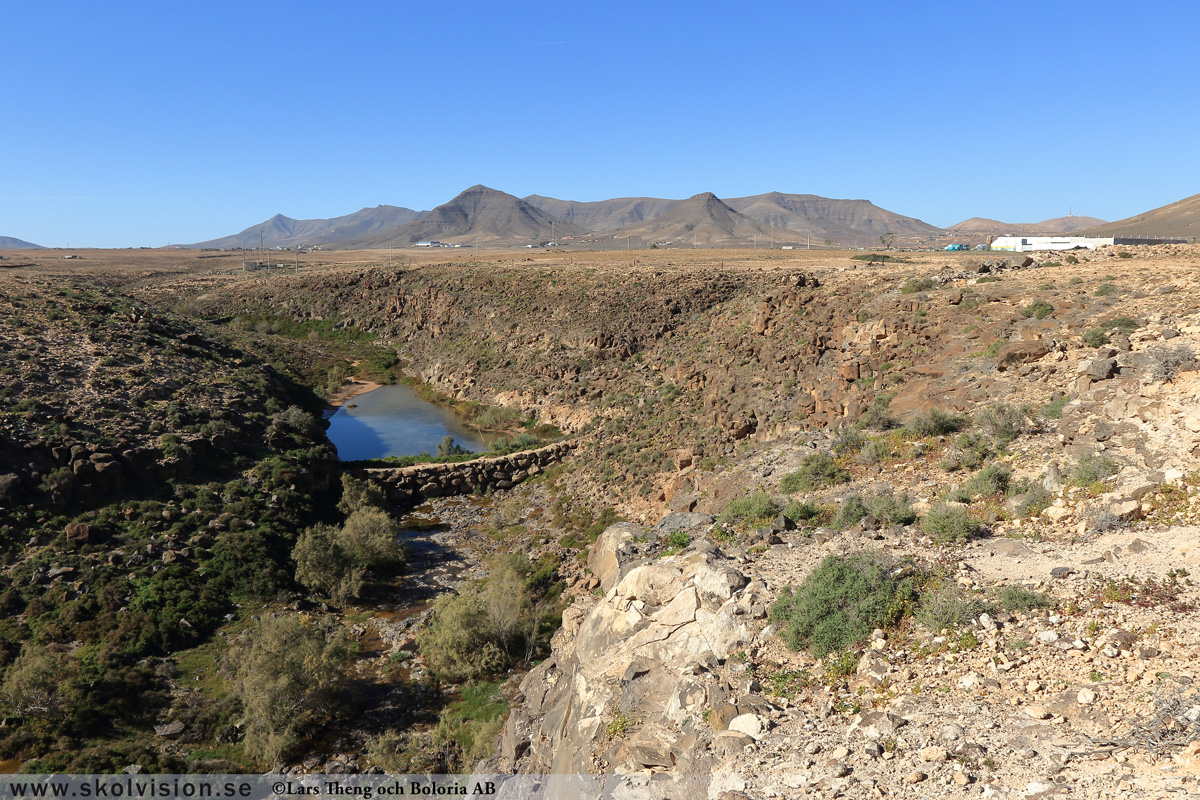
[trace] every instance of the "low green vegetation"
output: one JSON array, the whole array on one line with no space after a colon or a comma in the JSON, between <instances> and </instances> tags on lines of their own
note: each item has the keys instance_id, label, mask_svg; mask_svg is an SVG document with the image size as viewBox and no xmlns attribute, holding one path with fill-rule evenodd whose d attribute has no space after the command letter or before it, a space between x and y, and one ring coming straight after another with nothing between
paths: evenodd
<instances>
[{"instance_id":1,"label":"low green vegetation","mask_svg":"<svg viewBox=\"0 0 1200 800\"><path fill-rule=\"evenodd\" d=\"M967 626L986 610L986 604L980 596L964 591L955 584L948 582L934 590L922 593L919 605L915 613L916 621L930 631L938 633L944 630L951 631Z\"/></svg>"},{"instance_id":2,"label":"low green vegetation","mask_svg":"<svg viewBox=\"0 0 1200 800\"><path fill-rule=\"evenodd\" d=\"M718 520L737 526L753 527L759 525L765 525L777 517L784 510L780 503L765 492L757 492L744 497L733 500L726 506Z\"/></svg>"},{"instance_id":3,"label":"low green vegetation","mask_svg":"<svg viewBox=\"0 0 1200 800\"><path fill-rule=\"evenodd\" d=\"M1120 472L1120 467L1115 460L1106 456L1086 456L1078 461L1071 470L1066 481L1068 486L1087 487L1096 484Z\"/></svg>"},{"instance_id":4,"label":"low green vegetation","mask_svg":"<svg viewBox=\"0 0 1200 800\"><path fill-rule=\"evenodd\" d=\"M970 503L977 497L988 497L1003 494L1008 487L1011 479L1011 469L1001 463L993 462L978 472L958 487L948 492L947 499L959 503Z\"/></svg>"},{"instance_id":5,"label":"low green vegetation","mask_svg":"<svg viewBox=\"0 0 1200 800\"><path fill-rule=\"evenodd\" d=\"M1044 319L1050 316L1055 310L1053 305L1043 300L1038 300L1022 309L1022 315L1028 318Z\"/></svg>"},{"instance_id":6,"label":"low green vegetation","mask_svg":"<svg viewBox=\"0 0 1200 800\"><path fill-rule=\"evenodd\" d=\"M770 620L779 626L781 636L793 650L805 649L818 659L841 652L868 638L873 629L893 627L911 610L917 597L917 588L914 579L897 570L895 564L879 553L862 552L848 555L830 555L798 586L785 588L770 610Z\"/></svg>"},{"instance_id":7,"label":"low green vegetation","mask_svg":"<svg viewBox=\"0 0 1200 800\"><path fill-rule=\"evenodd\" d=\"M417 638L418 648L434 676L443 680L458 682L499 674L520 662L528 662L547 649L549 638L556 626L555 619L561 612L560 596L565 586L560 582L552 582L558 563L531 565L523 553L511 553L496 558L486 580L469 583L456 595L443 595L435 602L430 619Z\"/></svg>"},{"instance_id":8,"label":"low green vegetation","mask_svg":"<svg viewBox=\"0 0 1200 800\"><path fill-rule=\"evenodd\" d=\"M805 456L799 469L784 476L780 483L780 490L786 493L807 492L849 481L850 475L838 465L832 456L822 453L815 453Z\"/></svg>"},{"instance_id":9,"label":"low green vegetation","mask_svg":"<svg viewBox=\"0 0 1200 800\"><path fill-rule=\"evenodd\" d=\"M1117 292L1119 288L1115 285L1110 283L1103 283L1094 290L1094 295L1103 297L1111 295Z\"/></svg>"},{"instance_id":10,"label":"low green vegetation","mask_svg":"<svg viewBox=\"0 0 1200 800\"><path fill-rule=\"evenodd\" d=\"M963 507L944 504L939 504L932 507L921 521L921 528L938 543L951 544L963 544L980 532L982 525Z\"/></svg>"},{"instance_id":11,"label":"low green vegetation","mask_svg":"<svg viewBox=\"0 0 1200 800\"><path fill-rule=\"evenodd\" d=\"M1042 407L1040 411L1042 417L1047 420L1056 420L1061 419L1063 410L1071 398L1067 395L1058 395L1060 396L1050 398Z\"/></svg>"},{"instance_id":12,"label":"low green vegetation","mask_svg":"<svg viewBox=\"0 0 1200 800\"><path fill-rule=\"evenodd\" d=\"M889 491L883 491L878 493L865 495L858 493L851 494L843 500L831 522L832 527L844 530L858 523L868 515L883 523L905 525L913 523L918 518L911 505L911 499L906 495L896 495Z\"/></svg>"},{"instance_id":13,"label":"low green vegetation","mask_svg":"<svg viewBox=\"0 0 1200 800\"><path fill-rule=\"evenodd\" d=\"M942 411L935 408L928 411L919 413L905 425L904 430L910 437L921 438L940 436L958 432L967 427L969 421L966 417Z\"/></svg>"},{"instance_id":14,"label":"low green vegetation","mask_svg":"<svg viewBox=\"0 0 1200 800\"><path fill-rule=\"evenodd\" d=\"M941 284L937 280L930 278L913 278L907 280L900 288L901 294L912 294L941 288Z\"/></svg>"}]
</instances>

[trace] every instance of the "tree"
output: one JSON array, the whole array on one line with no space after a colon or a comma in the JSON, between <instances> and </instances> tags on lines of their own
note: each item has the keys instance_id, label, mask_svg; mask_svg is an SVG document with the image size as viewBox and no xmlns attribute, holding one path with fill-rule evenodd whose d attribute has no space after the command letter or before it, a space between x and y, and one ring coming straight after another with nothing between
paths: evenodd
<instances>
[{"instance_id":1,"label":"tree","mask_svg":"<svg viewBox=\"0 0 1200 800\"><path fill-rule=\"evenodd\" d=\"M244 714L245 746L250 755L275 766L299 738L299 731L309 732L333 716L350 652L343 638L310 619L293 616L265 616L240 635L226 655L223 666L233 677L233 694L241 703Z\"/></svg>"},{"instance_id":2,"label":"tree","mask_svg":"<svg viewBox=\"0 0 1200 800\"><path fill-rule=\"evenodd\" d=\"M887 250L891 250L895 238L895 234L891 232L887 232L879 237L883 247Z\"/></svg>"}]
</instances>

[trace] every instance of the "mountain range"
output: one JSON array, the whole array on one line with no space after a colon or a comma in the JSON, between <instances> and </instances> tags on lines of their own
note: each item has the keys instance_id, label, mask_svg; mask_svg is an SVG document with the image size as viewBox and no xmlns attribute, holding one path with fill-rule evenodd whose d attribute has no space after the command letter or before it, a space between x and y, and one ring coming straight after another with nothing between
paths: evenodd
<instances>
[{"instance_id":1,"label":"mountain range","mask_svg":"<svg viewBox=\"0 0 1200 800\"><path fill-rule=\"evenodd\" d=\"M993 219L974 217L946 228L944 233L953 234L1041 235L1059 235L1073 233L1082 229L1107 224L1104 220L1092 217L1071 215L1033 223L1007 223Z\"/></svg>"},{"instance_id":2,"label":"mountain range","mask_svg":"<svg viewBox=\"0 0 1200 800\"><path fill-rule=\"evenodd\" d=\"M477 184L427 213L384 205L329 220L296 220L280 215L233 235L184 246L195 248L258 247L260 230L266 247L334 246L340 249L372 249L410 246L422 240L461 244L525 244L593 236L643 245L667 241L708 246L751 243L830 242L853 246L877 244L886 232L898 236L933 236L939 228L880 208L865 200L839 200L804 194L771 193L723 200L708 192L683 200L641 197L582 202L532 195L523 199Z\"/></svg>"},{"instance_id":3,"label":"mountain range","mask_svg":"<svg viewBox=\"0 0 1200 800\"><path fill-rule=\"evenodd\" d=\"M0 250L38 249L45 249L43 246L31 243L17 238L5 236L0 236Z\"/></svg>"},{"instance_id":4,"label":"mountain range","mask_svg":"<svg viewBox=\"0 0 1200 800\"><path fill-rule=\"evenodd\" d=\"M1119 221L1103 224L1080 232L1085 235L1102 236L1155 237L1172 237L1187 238L1200 236L1200 193L1179 201Z\"/></svg>"},{"instance_id":5,"label":"mountain range","mask_svg":"<svg viewBox=\"0 0 1200 800\"><path fill-rule=\"evenodd\" d=\"M864 199L830 199L814 195L774 192L744 197L720 199L708 191L684 200L646 197L629 197L583 202L533 195L521 198L477 184L427 213L394 206L378 206L328 220L296 220L280 215L233 235L185 246L215 248L258 247L260 228L267 247L330 246L342 249L372 249L409 246L426 240L454 244L518 245L570 240L591 244L608 241L614 247L670 242L676 246L699 245L707 246L825 243L846 246L877 246L887 237L897 244L948 235L1023 234L1059 235L1064 234L1111 235L1113 231L1144 236L1192 236L1200 234L1200 195L1116 223L1075 215L1032 223L1011 223L975 217L945 229L883 209Z\"/></svg>"},{"instance_id":6,"label":"mountain range","mask_svg":"<svg viewBox=\"0 0 1200 800\"><path fill-rule=\"evenodd\" d=\"M296 220L280 214L233 235L185 246L192 248L236 249L242 247L254 249L260 246L260 231L262 244L269 248L307 246L343 241L392 229L421 217L424 213L401 207L381 205L371 208L365 208L348 215L327 219Z\"/></svg>"}]
</instances>

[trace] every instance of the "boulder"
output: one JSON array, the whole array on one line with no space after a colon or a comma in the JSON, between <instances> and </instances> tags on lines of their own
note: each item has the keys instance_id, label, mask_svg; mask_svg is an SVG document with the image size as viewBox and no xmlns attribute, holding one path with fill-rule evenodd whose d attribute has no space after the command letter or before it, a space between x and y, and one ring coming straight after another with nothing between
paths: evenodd
<instances>
[{"instance_id":1,"label":"boulder","mask_svg":"<svg viewBox=\"0 0 1200 800\"><path fill-rule=\"evenodd\" d=\"M1051 348L1043 340L1012 342L1003 348L997 361L997 369L1003 371L1027 363L1039 360L1050 352Z\"/></svg>"},{"instance_id":2,"label":"boulder","mask_svg":"<svg viewBox=\"0 0 1200 800\"><path fill-rule=\"evenodd\" d=\"M628 572L631 567L630 560L636 549L631 546L636 538L645 535L641 526L623 522L612 525L603 532L591 549L587 563L589 568L599 579L602 590L606 592L612 589Z\"/></svg>"}]
</instances>

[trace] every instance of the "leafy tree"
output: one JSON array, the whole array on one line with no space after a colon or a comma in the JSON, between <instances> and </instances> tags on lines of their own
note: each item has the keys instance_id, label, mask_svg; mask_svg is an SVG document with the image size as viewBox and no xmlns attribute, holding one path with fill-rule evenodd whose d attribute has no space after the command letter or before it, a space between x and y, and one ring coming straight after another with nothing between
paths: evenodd
<instances>
[{"instance_id":1,"label":"leafy tree","mask_svg":"<svg viewBox=\"0 0 1200 800\"><path fill-rule=\"evenodd\" d=\"M233 695L241 702L244 715L245 747L253 757L274 765L297 743L302 732L310 732L333 716L350 654L344 639L312 620L295 616L264 616L236 640L226 656L224 666L232 676Z\"/></svg>"}]
</instances>

